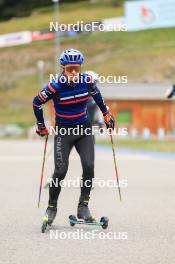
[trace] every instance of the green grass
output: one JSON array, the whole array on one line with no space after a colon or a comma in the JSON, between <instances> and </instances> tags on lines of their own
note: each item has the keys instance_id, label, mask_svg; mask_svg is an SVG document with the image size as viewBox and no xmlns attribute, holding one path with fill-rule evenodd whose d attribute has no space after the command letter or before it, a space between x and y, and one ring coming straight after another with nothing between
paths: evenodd
<instances>
[{"instance_id":1,"label":"green grass","mask_svg":"<svg viewBox=\"0 0 175 264\"><path fill-rule=\"evenodd\" d=\"M140 150L149 151L165 152L168 153L175 153L175 140L171 139L167 140L147 140L139 139L129 140L131 139L121 140L115 139L115 144L116 148L118 147L126 149ZM110 145L110 144L109 140L105 140L103 141L97 141L98 144L103 145Z\"/></svg>"}]
</instances>

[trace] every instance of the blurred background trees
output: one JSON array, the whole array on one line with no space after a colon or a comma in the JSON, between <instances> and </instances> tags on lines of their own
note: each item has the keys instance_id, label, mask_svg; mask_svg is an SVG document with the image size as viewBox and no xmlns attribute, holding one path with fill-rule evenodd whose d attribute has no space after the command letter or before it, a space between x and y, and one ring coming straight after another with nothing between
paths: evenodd
<instances>
[{"instance_id":1,"label":"blurred background trees","mask_svg":"<svg viewBox=\"0 0 175 264\"><path fill-rule=\"evenodd\" d=\"M53 4L52 1L52 0L17 0L0 0L0 20L7 20L13 17L21 17L29 15L33 9L47 6L51 6ZM76 0L72 1L70 0L60 0L60 3L67 2L79 2ZM83 1L85 0L80 0Z\"/></svg>"},{"instance_id":2,"label":"blurred background trees","mask_svg":"<svg viewBox=\"0 0 175 264\"><path fill-rule=\"evenodd\" d=\"M35 8L39 8L53 5L52 0L6 0L0 0L0 19L1 21L10 19L14 17L21 17L30 15L31 11L35 9ZM89 2L90 4L97 3L101 3L99 4L106 3L111 3L111 5L116 6L118 6L124 2L124 0L78 0L60 0L60 3L80 2Z\"/></svg>"}]
</instances>

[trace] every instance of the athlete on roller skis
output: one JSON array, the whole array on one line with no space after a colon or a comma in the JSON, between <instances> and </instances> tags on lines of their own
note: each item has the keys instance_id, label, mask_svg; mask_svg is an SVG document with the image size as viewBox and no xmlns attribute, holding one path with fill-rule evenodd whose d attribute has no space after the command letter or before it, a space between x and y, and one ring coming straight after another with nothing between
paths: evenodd
<instances>
[{"instance_id":1,"label":"athlete on roller skis","mask_svg":"<svg viewBox=\"0 0 175 264\"><path fill-rule=\"evenodd\" d=\"M90 97L92 97L102 112L106 126L114 129L114 119L104 101L100 92L92 78L87 74L81 72L81 66L84 61L83 55L80 51L73 49L63 51L59 59L62 71L62 72L57 81L52 81L43 89L39 93L33 100L33 107L37 122L37 128L36 133L40 136L46 136L49 132L45 125L44 120L42 106L44 104L49 100L53 100L55 111L55 125L58 129L58 133L54 138L54 160L55 166L53 176L53 181L58 183L58 185L50 184L49 189L49 197L48 206L44 217L49 224L52 224L57 212L57 203L61 188L60 181L65 178L68 168L68 160L72 148L75 147L80 157L83 171L82 179L81 192L78 204L77 213L77 217L81 219L87 220L92 218L88 205L92 185L92 181L94 177L94 138L93 134L89 132L92 128L87 112L87 103ZM66 129L80 127L84 130L80 135L75 135L72 133L62 135L61 128Z\"/></svg>"}]
</instances>

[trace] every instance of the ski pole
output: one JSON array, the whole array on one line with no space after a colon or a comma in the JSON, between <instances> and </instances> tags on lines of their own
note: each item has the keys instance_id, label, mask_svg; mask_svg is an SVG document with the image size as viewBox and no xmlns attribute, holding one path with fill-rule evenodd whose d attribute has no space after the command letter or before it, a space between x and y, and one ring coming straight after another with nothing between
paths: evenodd
<instances>
[{"instance_id":1,"label":"ski pole","mask_svg":"<svg viewBox=\"0 0 175 264\"><path fill-rule=\"evenodd\" d=\"M39 191L38 204L38 209L40 205L40 203L41 193L43 180L44 170L45 161L46 153L48 139L48 135L46 135L45 140L44 150L43 159L41 172L40 183Z\"/></svg>"},{"instance_id":2,"label":"ski pole","mask_svg":"<svg viewBox=\"0 0 175 264\"><path fill-rule=\"evenodd\" d=\"M116 159L115 150L113 138L112 133L110 133L111 146L112 146L113 157L115 169L116 176L118 188L120 201L122 201L121 194L121 192L119 182L119 176L117 166Z\"/></svg>"},{"instance_id":3,"label":"ski pole","mask_svg":"<svg viewBox=\"0 0 175 264\"><path fill-rule=\"evenodd\" d=\"M52 146L50 150L47 154L46 157L46 162L52 152L53 151L53 147ZM48 181L47 181L44 186L43 188L46 189L49 187L50 183L50 178L48 183Z\"/></svg>"}]
</instances>

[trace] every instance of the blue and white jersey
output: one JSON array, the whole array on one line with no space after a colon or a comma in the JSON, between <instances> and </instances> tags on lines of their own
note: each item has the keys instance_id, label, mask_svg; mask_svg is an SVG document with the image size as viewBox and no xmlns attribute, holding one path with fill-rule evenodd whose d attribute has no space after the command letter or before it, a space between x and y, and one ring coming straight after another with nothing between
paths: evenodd
<instances>
[{"instance_id":1,"label":"blue and white jersey","mask_svg":"<svg viewBox=\"0 0 175 264\"><path fill-rule=\"evenodd\" d=\"M91 77L84 73L81 76L81 77L79 82L73 83L73 85L69 85L71 84L63 81L63 75L60 76L57 82L53 80L43 89L39 93L33 100L33 107L36 118L38 123L44 123L44 120L42 106L44 104L50 100L53 100L55 111L55 117L56 125L60 125L67 126L76 125L85 123L88 119L87 107L87 103L91 96L92 96L96 103L99 107L101 109L102 113L106 113L108 110L105 104L101 94L95 83L86 80L91 79Z\"/></svg>"}]
</instances>

